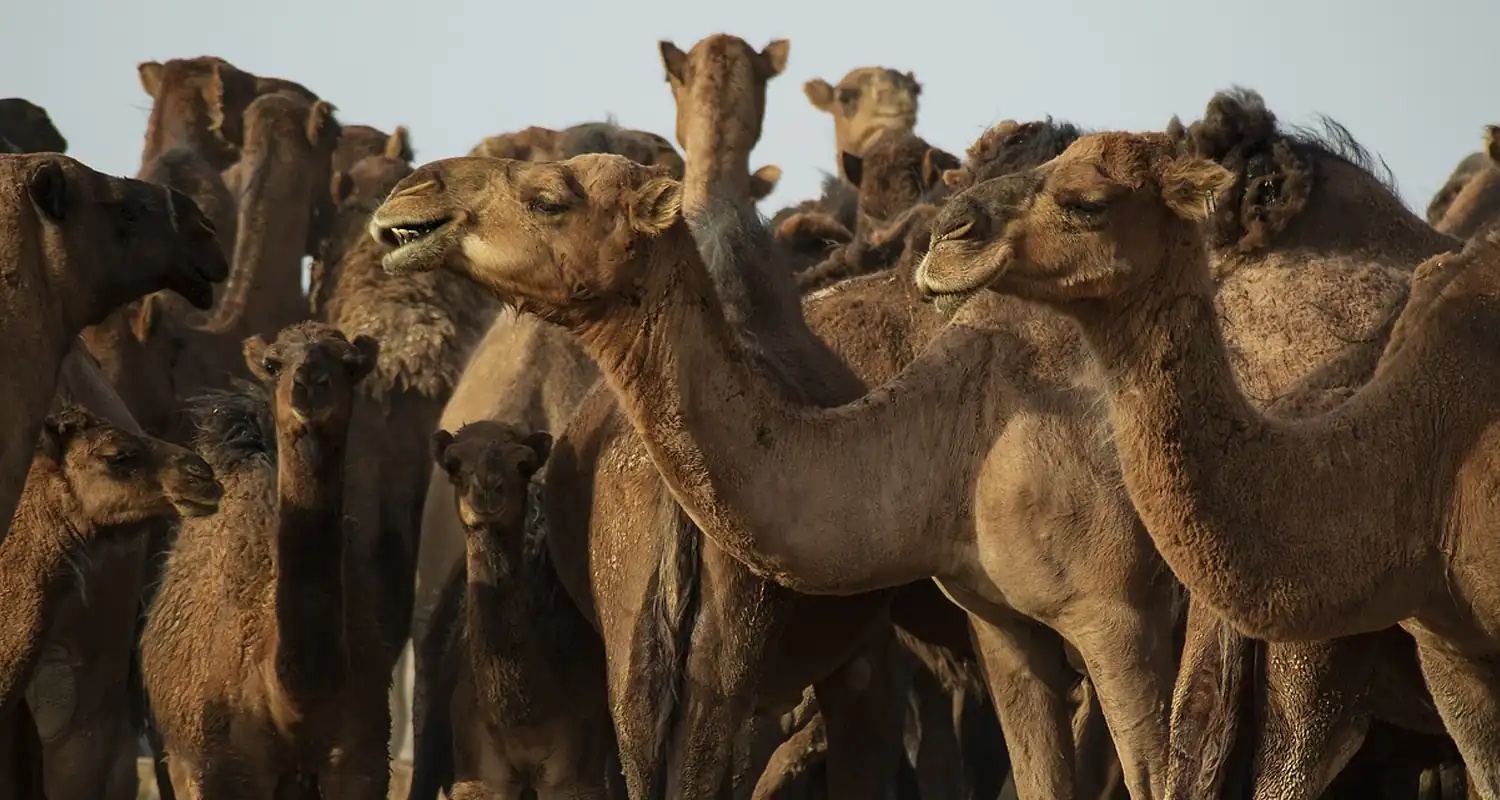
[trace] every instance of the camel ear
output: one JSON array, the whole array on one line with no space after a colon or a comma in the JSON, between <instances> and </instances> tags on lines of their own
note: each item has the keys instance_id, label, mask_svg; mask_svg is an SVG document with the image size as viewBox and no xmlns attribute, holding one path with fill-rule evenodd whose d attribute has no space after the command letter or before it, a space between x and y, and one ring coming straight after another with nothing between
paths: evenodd
<instances>
[{"instance_id":1,"label":"camel ear","mask_svg":"<svg viewBox=\"0 0 1500 800\"><path fill-rule=\"evenodd\" d=\"M1500 126L1494 125L1487 125L1485 135L1485 151L1492 162L1495 162L1496 165L1500 165Z\"/></svg>"},{"instance_id":2,"label":"camel ear","mask_svg":"<svg viewBox=\"0 0 1500 800\"><path fill-rule=\"evenodd\" d=\"M325 133L330 131L334 107L326 101L318 100L310 107L306 129L306 135L310 144L316 147L321 143ZM339 132L333 128L334 139L336 140Z\"/></svg>"},{"instance_id":3,"label":"camel ear","mask_svg":"<svg viewBox=\"0 0 1500 800\"><path fill-rule=\"evenodd\" d=\"M789 55L790 41L786 39L778 39L770 42L760 53L765 71L765 78L769 79L780 74L785 70Z\"/></svg>"},{"instance_id":4,"label":"camel ear","mask_svg":"<svg viewBox=\"0 0 1500 800\"><path fill-rule=\"evenodd\" d=\"M810 80L804 83L804 93L814 107L822 111L831 113L834 101L834 88L822 78Z\"/></svg>"},{"instance_id":5,"label":"camel ear","mask_svg":"<svg viewBox=\"0 0 1500 800\"><path fill-rule=\"evenodd\" d=\"M451 476L456 472L457 462L447 458L447 450L452 445L454 438L453 434L446 430L440 429L432 434L430 441L430 453L435 464Z\"/></svg>"},{"instance_id":6,"label":"camel ear","mask_svg":"<svg viewBox=\"0 0 1500 800\"><path fill-rule=\"evenodd\" d=\"M155 98L160 88L164 71L164 67L161 63L152 61L138 63L138 71L142 88L149 95Z\"/></svg>"},{"instance_id":7,"label":"camel ear","mask_svg":"<svg viewBox=\"0 0 1500 800\"><path fill-rule=\"evenodd\" d=\"M924 153L922 169L922 183L925 188L930 188L938 184L947 172L961 167L961 162L955 156L937 148L930 148Z\"/></svg>"},{"instance_id":8,"label":"camel ear","mask_svg":"<svg viewBox=\"0 0 1500 800\"><path fill-rule=\"evenodd\" d=\"M668 178L652 178L637 191L629 209L629 219L632 229L649 236L654 236L666 230L680 217L682 208L682 183Z\"/></svg>"},{"instance_id":9,"label":"camel ear","mask_svg":"<svg viewBox=\"0 0 1500 800\"><path fill-rule=\"evenodd\" d=\"M530 466L525 476L529 477L537 472L547 462L553 443L553 437L547 431L536 431L523 438L521 443L531 449L536 456L535 461L523 466Z\"/></svg>"},{"instance_id":10,"label":"camel ear","mask_svg":"<svg viewBox=\"0 0 1500 800\"><path fill-rule=\"evenodd\" d=\"M209 118L209 130L223 139L222 127L225 121L224 102L225 88L221 65L216 63L212 66L209 81L202 91Z\"/></svg>"},{"instance_id":11,"label":"camel ear","mask_svg":"<svg viewBox=\"0 0 1500 800\"><path fill-rule=\"evenodd\" d=\"M270 345L257 333L244 340L242 347L242 353L247 367L256 378L265 383L274 383L281 370L281 365L279 361L266 355Z\"/></svg>"},{"instance_id":12,"label":"camel ear","mask_svg":"<svg viewBox=\"0 0 1500 800\"><path fill-rule=\"evenodd\" d=\"M840 163L847 180L853 185L857 187L860 185L862 178L862 157L846 151L840 151Z\"/></svg>"},{"instance_id":13,"label":"camel ear","mask_svg":"<svg viewBox=\"0 0 1500 800\"><path fill-rule=\"evenodd\" d=\"M913 97L920 96L922 89L922 85L917 81L913 72L910 71L905 74L906 79L911 82L911 93Z\"/></svg>"},{"instance_id":14,"label":"camel ear","mask_svg":"<svg viewBox=\"0 0 1500 800\"><path fill-rule=\"evenodd\" d=\"M61 464L67 440L72 436L69 427L56 415L50 415L45 419L36 444L36 452L54 463Z\"/></svg>"},{"instance_id":15,"label":"camel ear","mask_svg":"<svg viewBox=\"0 0 1500 800\"><path fill-rule=\"evenodd\" d=\"M751 176L750 183L750 192L752 199L759 200L769 195L774 190L782 175L782 169L776 165L766 165L756 170Z\"/></svg>"},{"instance_id":16,"label":"camel ear","mask_svg":"<svg viewBox=\"0 0 1500 800\"><path fill-rule=\"evenodd\" d=\"M150 339L160 319L162 313L161 306L157 301L157 295L153 293L145 296L131 321L131 331L138 342L145 343Z\"/></svg>"},{"instance_id":17,"label":"camel ear","mask_svg":"<svg viewBox=\"0 0 1500 800\"><path fill-rule=\"evenodd\" d=\"M330 193L335 205L340 205L351 195L354 188L353 180L348 174L341 171L335 171L331 177Z\"/></svg>"},{"instance_id":18,"label":"camel ear","mask_svg":"<svg viewBox=\"0 0 1500 800\"><path fill-rule=\"evenodd\" d=\"M410 146L408 130L403 126L397 126L387 141L384 154L387 158L398 159L410 163L414 160L414 154Z\"/></svg>"},{"instance_id":19,"label":"camel ear","mask_svg":"<svg viewBox=\"0 0 1500 800\"><path fill-rule=\"evenodd\" d=\"M685 70L688 56L669 40L660 40L659 45L660 53L665 70L669 78L680 84L686 83Z\"/></svg>"},{"instance_id":20,"label":"camel ear","mask_svg":"<svg viewBox=\"0 0 1500 800\"><path fill-rule=\"evenodd\" d=\"M31 175L28 180L28 193L32 201L41 212L55 222L62 222L66 219L68 204L68 195L67 178L61 163L55 160L49 160L42 163Z\"/></svg>"},{"instance_id":21,"label":"camel ear","mask_svg":"<svg viewBox=\"0 0 1500 800\"><path fill-rule=\"evenodd\" d=\"M973 174L968 168L960 166L960 167L944 171L942 175L942 179L945 184L951 188L961 190L973 184Z\"/></svg>"},{"instance_id":22,"label":"camel ear","mask_svg":"<svg viewBox=\"0 0 1500 800\"><path fill-rule=\"evenodd\" d=\"M379 343L375 338L365 335L358 335L352 340L353 351L343 358L352 380L357 381L361 380L373 370L377 363L379 352Z\"/></svg>"},{"instance_id":23,"label":"camel ear","mask_svg":"<svg viewBox=\"0 0 1500 800\"><path fill-rule=\"evenodd\" d=\"M1227 169L1210 160L1198 158L1180 158L1168 162L1159 170L1158 181L1164 202L1175 213L1186 220L1199 221L1205 219L1211 214L1219 196L1233 185L1234 177Z\"/></svg>"}]
</instances>

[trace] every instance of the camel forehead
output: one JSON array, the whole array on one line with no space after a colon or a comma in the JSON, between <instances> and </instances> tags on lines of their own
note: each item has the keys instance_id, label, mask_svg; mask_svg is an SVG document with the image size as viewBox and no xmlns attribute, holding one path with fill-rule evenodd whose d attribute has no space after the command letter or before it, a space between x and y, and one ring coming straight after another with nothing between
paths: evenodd
<instances>
[{"instance_id":1,"label":"camel forehead","mask_svg":"<svg viewBox=\"0 0 1500 800\"><path fill-rule=\"evenodd\" d=\"M915 82L902 73L889 68L872 66L857 68L849 72L838 82L837 89L892 88L908 92L915 88Z\"/></svg>"},{"instance_id":2,"label":"camel forehead","mask_svg":"<svg viewBox=\"0 0 1500 800\"><path fill-rule=\"evenodd\" d=\"M692 47L688 53L689 61L696 62L701 60L734 58L746 59L759 53L741 38L730 34L713 34L701 40Z\"/></svg>"},{"instance_id":3,"label":"camel forehead","mask_svg":"<svg viewBox=\"0 0 1500 800\"><path fill-rule=\"evenodd\" d=\"M1117 180L1135 179L1148 172L1152 164L1163 158L1170 157L1174 151L1172 140L1164 134L1138 134L1119 132L1106 132L1080 137L1052 162L1058 165L1074 162L1087 162L1097 165L1105 175Z\"/></svg>"}]
</instances>

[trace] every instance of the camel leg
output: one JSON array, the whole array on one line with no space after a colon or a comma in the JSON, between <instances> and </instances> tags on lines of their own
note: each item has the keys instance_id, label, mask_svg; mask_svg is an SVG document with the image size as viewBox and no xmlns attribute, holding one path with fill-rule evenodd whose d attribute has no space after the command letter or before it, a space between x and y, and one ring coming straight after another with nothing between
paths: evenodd
<instances>
[{"instance_id":1,"label":"camel leg","mask_svg":"<svg viewBox=\"0 0 1500 800\"><path fill-rule=\"evenodd\" d=\"M1500 800L1500 694L1500 664L1492 652L1486 651L1472 655L1458 650L1417 623L1407 629L1417 640L1422 671L1447 730L1462 756L1466 767L1470 795L1489 800Z\"/></svg>"},{"instance_id":2,"label":"camel leg","mask_svg":"<svg viewBox=\"0 0 1500 800\"><path fill-rule=\"evenodd\" d=\"M1116 750L1132 798L1162 797L1165 792L1169 717L1176 666L1170 627L1151 624L1155 621L1170 618L1167 614L1146 614L1132 607L1092 608L1086 615L1088 627L1071 639L1082 657Z\"/></svg>"},{"instance_id":3,"label":"camel leg","mask_svg":"<svg viewBox=\"0 0 1500 800\"><path fill-rule=\"evenodd\" d=\"M1047 800L1073 797L1074 746L1071 727L1070 689L1077 676L1068 665L1060 636L1032 620L1011 616L997 625L974 618L971 625L983 672L997 710L1012 765L1012 780L1019 800Z\"/></svg>"},{"instance_id":4,"label":"camel leg","mask_svg":"<svg viewBox=\"0 0 1500 800\"><path fill-rule=\"evenodd\" d=\"M1379 651L1371 648L1371 635L1317 642L1271 643L1266 644L1265 687L1258 751L1255 757L1255 796L1310 800L1321 796L1362 745L1369 725L1366 695L1369 684L1369 657Z\"/></svg>"},{"instance_id":5,"label":"camel leg","mask_svg":"<svg viewBox=\"0 0 1500 800\"><path fill-rule=\"evenodd\" d=\"M769 800L778 796L792 783L803 775L811 760L827 750L826 728L821 713L814 715L803 727L788 738L775 750L756 784L752 796L752 800Z\"/></svg>"},{"instance_id":6,"label":"camel leg","mask_svg":"<svg viewBox=\"0 0 1500 800\"><path fill-rule=\"evenodd\" d=\"M919 738L915 760L915 767L922 796L934 798L958 798L966 795L962 754L956 726L961 710L953 707L962 700L950 695L930 671L919 667L913 676L912 687L915 714L919 722Z\"/></svg>"},{"instance_id":7,"label":"camel leg","mask_svg":"<svg viewBox=\"0 0 1500 800\"><path fill-rule=\"evenodd\" d=\"M826 764L829 798L885 798L891 796L895 776L894 765L901 756L901 736L905 714L905 692L901 691L910 675L909 665L897 663L901 656L893 636L887 632L874 637L854 658L813 687L827 730L828 752Z\"/></svg>"},{"instance_id":8,"label":"camel leg","mask_svg":"<svg viewBox=\"0 0 1500 800\"><path fill-rule=\"evenodd\" d=\"M319 772L318 783L322 796L328 798L347 798L351 800L387 800L389 794L390 772L389 744L390 732L390 719L388 714L372 720L361 718L359 723L351 722L343 729L339 751ZM364 700L376 708L388 709L386 689L383 685L378 693L373 692Z\"/></svg>"}]
</instances>

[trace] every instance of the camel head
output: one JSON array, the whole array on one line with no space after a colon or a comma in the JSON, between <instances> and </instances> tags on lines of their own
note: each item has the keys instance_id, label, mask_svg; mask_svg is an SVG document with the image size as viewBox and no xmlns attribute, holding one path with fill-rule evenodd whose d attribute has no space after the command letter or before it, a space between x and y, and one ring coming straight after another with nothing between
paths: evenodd
<instances>
[{"instance_id":1,"label":"camel head","mask_svg":"<svg viewBox=\"0 0 1500 800\"><path fill-rule=\"evenodd\" d=\"M45 109L21 98L0 99L0 153L66 152L67 142L52 122Z\"/></svg>"},{"instance_id":2,"label":"camel head","mask_svg":"<svg viewBox=\"0 0 1500 800\"><path fill-rule=\"evenodd\" d=\"M1105 133L1082 137L1057 158L1037 168L982 182L952 197L932 221L929 252L917 270L917 282L924 296L937 299L949 311L983 288L1061 305L1101 300L1152 278L1178 248L1203 246L1198 224L1208 216L1220 195L1233 184L1233 176L1221 166L1204 158L1180 154L1170 137L1162 134Z\"/></svg>"},{"instance_id":3,"label":"camel head","mask_svg":"<svg viewBox=\"0 0 1500 800\"><path fill-rule=\"evenodd\" d=\"M832 115L834 119L837 150L840 155L841 176L849 178L844 172L843 153L861 156L878 135L886 131L909 132L915 127L921 86L911 72L904 73L881 67L864 67L851 70L835 87L822 79L812 79L804 84L804 92L813 106Z\"/></svg>"},{"instance_id":4,"label":"camel head","mask_svg":"<svg viewBox=\"0 0 1500 800\"><path fill-rule=\"evenodd\" d=\"M508 549L519 549L523 533L531 479L545 463L551 450L552 438L547 432L528 432L508 423L487 420L466 424L455 433L440 429L432 435L431 448L434 461L447 475L454 488L459 519L470 535L487 531L513 535L513 539L501 543Z\"/></svg>"},{"instance_id":5,"label":"camel head","mask_svg":"<svg viewBox=\"0 0 1500 800\"><path fill-rule=\"evenodd\" d=\"M310 101L294 92L274 92L258 96L244 112L245 141L242 158L234 169L245 171L237 180L242 188L256 185L265 171L278 169L284 160L293 159L306 166L308 179L305 183L307 196L276 198L277 202L309 209L310 218L304 252L315 255L331 229L334 205L329 193L334 157L342 130L333 115L334 107L322 100ZM241 234L274 235L267 232L245 231Z\"/></svg>"},{"instance_id":6,"label":"camel head","mask_svg":"<svg viewBox=\"0 0 1500 800\"><path fill-rule=\"evenodd\" d=\"M286 327L269 346L259 335L247 338L242 351L248 368L273 394L277 426L298 433L346 432L353 409L357 385L376 365L379 344L369 336L356 336L352 343L335 328L319 322L303 322Z\"/></svg>"},{"instance_id":7,"label":"camel head","mask_svg":"<svg viewBox=\"0 0 1500 800\"><path fill-rule=\"evenodd\" d=\"M467 154L472 157L484 157L536 161L551 161L561 159L561 140L563 132L538 126L531 126L523 130L486 137Z\"/></svg>"},{"instance_id":8,"label":"camel head","mask_svg":"<svg viewBox=\"0 0 1500 800\"><path fill-rule=\"evenodd\" d=\"M367 212L371 211L383 201L400 181L413 171L409 163L401 159L380 155L364 157L353 164L345 171L337 171L333 173L331 184L331 196L336 206L361 208Z\"/></svg>"},{"instance_id":9,"label":"camel head","mask_svg":"<svg viewBox=\"0 0 1500 800\"><path fill-rule=\"evenodd\" d=\"M408 131L404 126L398 126L391 135L366 125L350 125L341 127L336 148L332 157L333 169L336 173L349 171L358 162L369 157L381 156L410 164L414 156Z\"/></svg>"},{"instance_id":10,"label":"camel head","mask_svg":"<svg viewBox=\"0 0 1500 800\"><path fill-rule=\"evenodd\" d=\"M681 179L685 168L684 160L670 141L654 133L623 128L611 121L578 124L557 133L557 157L545 159L520 157L519 160L563 160L590 153L612 153L625 156L644 165L666 167L675 179ZM517 156L493 155L491 157L515 158Z\"/></svg>"},{"instance_id":11,"label":"camel head","mask_svg":"<svg viewBox=\"0 0 1500 800\"><path fill-rule=\"evenodd\" d=\"M391 249L382 262L386 271L395 274L449 267L522 309L562 323L592 316L612 303L639 299L647 267L638 250L643 242L662 233L681 220L682 186L661 167L648 167L614 154L590 154L559 162L532 163L498 159L452 158L425 164L401 182L371 219L369 233Z\"/></svg>"},{"instance_id":12,"label":"camel head","mask_svg":"<svg viewBox=\"0 0 1500 800\"><path fill-rule=\"evenodd\" d=\"M189 145L219 170L226 170L237 160L244 138L243 114L256 97L269 92L284 91L296 94L313 103L319 98L300 84L280 79L259 77L243 71L221 58L202 56L193 58L142 62L137 67L143 90L154 99L147 125L146 142L141 163L147 163L158 153L179 145Z\"/></svg>"},{"instance_id":13,"label":"camel head","mask_svg":"<svg viewBox=\"0 0 1500 800\"><path fill-rule=\"evenodd\" d=\"M943 185L944 172L961 167L957 157L931 146L917 135L906 132L891 132L876 138L861 155L845 152L840 155L846 178L859 189L859 214L877 224L891 221L902 211L914 205L930 192Z\"/></svg>"},{"instance_id":14,"label":"camel head","mask_svg":"<svg viewBox=\"0 0 1500 800\"><path fill-rule=\"evenodd\" d=\"M1490 125L1485 127L1483 157L1452 194L1441 216L1433 225L1440 231L1465 239L1474 237L1500 219L1500 126Z\"/></svg>"},{"instance_id":15,"label":"camel head","mask_svg":"<svg viewBox=\"0 0 1500 800\"><path fill-rule=\"evenodd\" d=\"M171 289L202 310L213 304L212 284L226 279L229 267L212 225L193 200L178 191L137 180L104 175L60 154L34 154L0 159L0 186L6 186L3 208L5 234L0 234L0 247L23 259L36 258L44 281L70 321L81 327L98 323L114 309L153 291Z\"/></svg>"},{"instance_id":16,"label":"camel head","mask_svg":"<svg viewBox=\"0 0 1500 800\"><path fill-rule=\"evenodd\" d=\"M215 512L223 492L208 464L197 455L184 448L154 438L125 431L76 406L68 406L48 417L38 441L36 457L55 466L91 529L141 522L150 518L206 516Z\"/></svg>"},{"instance_id":17,"label":"camel head","mask_svg":"<svg viewBox=\"0 0 1500 800\"><path fill-rule=\"evenodd\" d=\"M790 40L776 39L759 52L737 36L725 34L714 34L702 40L685 53L669 40L659 42L661 57L677 108L676 137L685 152L693 153L695 132L712 130L718 132L720 141L697 143L701 147L715 150L728 149L748 154L761 137L767 82L785 70L790 47ZM714 117L733 114L734 119L718 119Z\"/></svg>"}]
</instances>

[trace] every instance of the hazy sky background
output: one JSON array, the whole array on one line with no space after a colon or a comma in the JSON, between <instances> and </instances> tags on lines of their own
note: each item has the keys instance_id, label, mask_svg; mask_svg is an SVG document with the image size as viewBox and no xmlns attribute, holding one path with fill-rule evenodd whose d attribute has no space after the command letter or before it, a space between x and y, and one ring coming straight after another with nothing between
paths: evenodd
<instances>
[{"instance_id":1,"label":"hazy sky background","mask_svg":"<svg viewBox=\"0 0 1500 800\"><path fill-rule=\"evenodd\" d=\"M809 104L800 87L814 76L835 82L852 67L877 64L915 72L923 87L917 131L927 140L957 154L996 120L1052 116L1092 128L1161 129L1173 113L1196 120L1214 91L1237 83L1260 91L1281 119L1308 123L1318 111L1334 117L1391 166L1407 203L1420 211L1460 158L1479 148L1482 124L1500 122L1500 1L1470 0L1375 3L1368 0L1256 0L1249 2L1079 0L1030 3L971 0L841 3L800 0L626 2L453 2L290 0L131 0L0 0L0 96L21 96L45 106L70 143L70 154L103 171L135 174L150 101L138 84L137 62L212 54L257 74L295 79L335 104L342 122L409 127L419 161L463 154L483 136L536 124L557 127L616 115L621 124L673 137L673 107L655 43L665 37L685 49L710 32L733 32L759 48L775 37L792 40L788 69L768 87L767 120L751 167L775 162L785 170L779 188L761 208L765 214L817 192L822 170L834 171L832 120Z\"/></svg>"}]
</instances>

